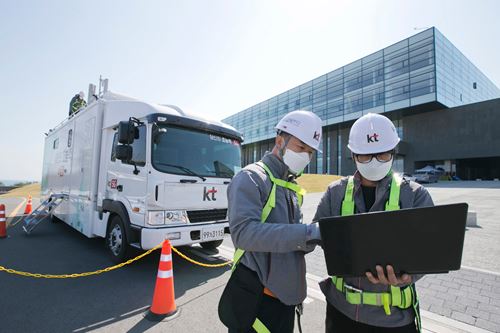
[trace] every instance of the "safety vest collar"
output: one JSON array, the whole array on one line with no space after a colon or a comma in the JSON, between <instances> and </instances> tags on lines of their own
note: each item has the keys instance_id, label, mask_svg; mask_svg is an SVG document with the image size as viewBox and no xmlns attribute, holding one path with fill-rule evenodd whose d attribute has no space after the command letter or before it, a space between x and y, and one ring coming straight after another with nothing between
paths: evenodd
<instances>
[{"instance_id":1,"label":"safety vest collar","mask_svg":"<svg viewBox=\"0 0 500 333\"><path fill-rule=\"evenodd\" d=\"M373 207L385 207L387 201L390 195L390 189L392 180L394 175L399 175L391 170L391 172L377 183L376 191L375 196L375 201ZM370 210L366 208L363 198L361 186L361 174L357 170L352 177L354 187L353 190L353 194L352 198L356 206L360 212L369 212Z\"/></svg>"},{"instance_id":2,"label":"safety vest collar","mask_svg":"<svg viewBox=\"0 0 500 333\"><path fill-rule=\"evenodd\" d=\"M298 184L274 177L271 170L269 168L263 161L256 162L256 164L263 168L267 175L273 185L272 186L270 198L272 198L273 203L272 204L272 208L276 207L275 206L275 196L276 186L282 187L292 191L296 193L299 203L299 205L303 205L302 204L303 197L306 193L305 189L301 188ZM268 206L268 203L265 204Z\"/></svg>"},{"instance_id":3,"label":"safety vest collar","mask_svg":"<svg viewBox=\"0 0 500 333\"><path fill-rule=\"evenodd\" d=\"M382 189L383 183L379 183L377 186L377 191L376 204L378 200L385 199L386 196L379 193L383 191L389 191L389 197L385 203L384 210L396 210L400 209L399 201L400 195L400 190L402 179L399 174L392 172L385 178L389 177L390 185L386 185ZM341 207L341 215L344 216L355 214L355 195L357 191L360 191L360 178L356 180L356 176L348 176L344 197Z\"/></svg>"},{"instance_id":4,"label":"safety vest collar","mask_svg":"<svg viewBox=\"0 0 500 333\"><path fill-rule=\"evenodd\" d=\"M395 174L393 170L391 170L388 174L377 183L377 189L379 189L386 190L389 186L392 180L392 175ZM357 190L361 185L361 175L359 171L356 171L353 176L354 178L355 189Z\"/></svg>"}]
</instances>

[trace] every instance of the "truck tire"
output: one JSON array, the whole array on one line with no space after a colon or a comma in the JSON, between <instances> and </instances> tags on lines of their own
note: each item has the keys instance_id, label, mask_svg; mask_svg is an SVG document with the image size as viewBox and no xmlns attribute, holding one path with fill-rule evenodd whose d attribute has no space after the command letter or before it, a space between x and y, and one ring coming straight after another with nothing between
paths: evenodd
<instances>
[{"instance_id":1,"label":"truck tire","mask_svg":"<svg viewBox=\"0 0 500 333\"><path fill-rule=\"evenodd\" d=\"M219 240L200 243L201 246L205 249L210 250L214 250L223 243L223 239Z\"/></svg>"},{"instance_id":2,"label":"truck tire","mask_svg":"<svg viewBox=\"0 0 500 333\"><path fill-rule=\"evenodd\" d=\"M120 263L126 260L130 251L128 244L125 228L125 226L121 218L117 215L112 215L110 223L106 235L106 245L111 255L112 260L117 263Z\"/></svg>"}]
</instances>

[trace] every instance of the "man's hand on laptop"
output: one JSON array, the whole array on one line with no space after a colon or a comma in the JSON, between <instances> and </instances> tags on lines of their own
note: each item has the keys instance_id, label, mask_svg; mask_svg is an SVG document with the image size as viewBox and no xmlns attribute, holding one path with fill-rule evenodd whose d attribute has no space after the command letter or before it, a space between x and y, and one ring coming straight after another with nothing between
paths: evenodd
<instances>
[{"instance_id":1,"label":"man's hand on laptop","mask_svg":"<svg viewBox=\"0 0 500 333\"><path fill-rule=\"evenodd\" d=\"M397 277L392 266L387 264L386 268L387 272L387 277L384 271L382 266L378 265L376 267L377 274L376 278L371 272L366 272L366 276L371 283L376 284L391 285L396 286L407 285L412 282L412 277L408 274L404 274L399 277Z\"/></svg>"}]
</instances>

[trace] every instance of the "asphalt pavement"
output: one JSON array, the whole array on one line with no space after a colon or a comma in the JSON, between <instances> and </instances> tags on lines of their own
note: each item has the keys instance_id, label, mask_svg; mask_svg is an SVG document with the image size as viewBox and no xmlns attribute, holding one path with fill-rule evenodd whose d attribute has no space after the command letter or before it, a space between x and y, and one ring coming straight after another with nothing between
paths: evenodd
<instances>
[{"instance_id":1,"label":"asphalt pavement","mask_svg":"<svg viewBox=\"0 0 500 333\"><path fill-rule=\"evenodd\" d=\"M95 276L73 279L37 279L0 272L0 332L219 332L227 331L217 318L218 301L229 275L229 268L203 268L189 263L176 255L173 256L175 292L176 303L180 311L178 317L159 323L148 322L143 316L151 304L158 265L159 251L155 252L136 263L114 271ZM500 332L500 275L497 268L498 261L491 258L500 247L494 239L500 223L500 214L495 211L493 201L500 202L500 184L462 183L430 185L429 190L436 203L466 201L477 211L479 228L469 228L466 234L463 265L468 267L449 274L429 275L417 283L420 296L425 332ZM61 274L92 271L112 265L105 248L103 239L89 239L65 224L45 221L29 236L24 235L19 223L8 228L9 239L0 239L0 266L36 273ZM304 332L324 332L325 301L316 283L327 275L322 250L318 248L306 257L308 268L308 291L302 323ZM196 260L210 263L219 263L231 258L234 249L229 237L217 252L207 251L198 246L179 249ZM321 194L308 194L304 202L304 217L306 222L312 218ZM7 198L0 201L7 205L7 216L22 202L23 198ZM34 207L38 204L35 198Z\"/></svg>"}]
</instances>

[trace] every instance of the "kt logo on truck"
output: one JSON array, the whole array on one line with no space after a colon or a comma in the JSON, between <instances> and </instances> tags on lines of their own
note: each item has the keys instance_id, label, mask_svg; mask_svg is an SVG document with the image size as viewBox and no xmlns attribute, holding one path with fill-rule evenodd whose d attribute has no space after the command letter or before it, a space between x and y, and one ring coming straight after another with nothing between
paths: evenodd
<instances>
[{"instance_id":1,"label":"kt logo on truck","mask_svg":"<svg viewBox=\"0 0 500 333\"><path fill-rule=\"evenodd\" d=\"M207 190L207 187L204 187L203 197L203 201L216 201L215 194L217 193L217 189L214 187L211 188L213 189Z\"/></svg>"}]
</instances>

